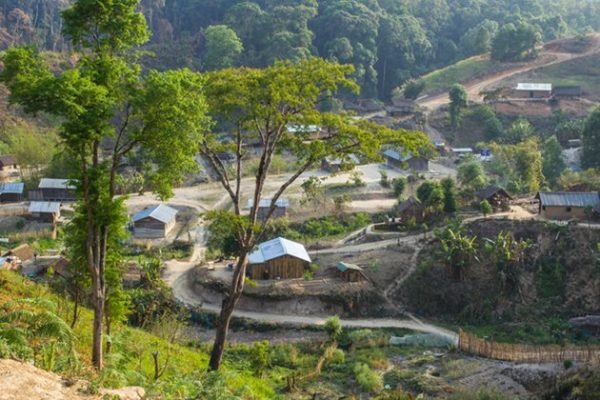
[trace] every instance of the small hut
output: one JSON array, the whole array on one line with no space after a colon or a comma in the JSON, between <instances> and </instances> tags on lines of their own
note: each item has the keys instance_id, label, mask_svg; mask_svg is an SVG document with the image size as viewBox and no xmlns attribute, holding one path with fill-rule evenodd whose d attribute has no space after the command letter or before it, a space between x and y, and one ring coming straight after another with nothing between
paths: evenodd
<instances>
[{"instance_id":1,"label":"small hut","mask_svg":"<svg viewBox=\"0 0 600 400\"><path fill-rule=\"evenodd\" d=\"M34 219L41 222L52 223L56 223L60 215L60 208L61 204L60 202L38 201L32 201L29 206L29 212Z\"/></svg>"},{"instance_id":2,"label":"small hut","mask_svg":"<svg viewBox=\"0 0 600 400\"><path fill-rule=\"evenodd\" d=\"M2 183L0 186L0 203L12 203L19 202L23 201L24 183Z\"/></svg>"},{"instance_id":3,"label":"small hut","mask_svg":"<svg viewBox=\"0 0 600 400\"><path fill-rule=\"evenodd\" d=\"M176 216L178 211L163 204L159 204L145 209L133 215L132 217L134 232L134 237L139 238L156 239L165 238L170 232L176 224Z\"/></svg>"},{"instance_id":4,"label":"small hut","mask_svg":"<svg viewBox=\"0 0 600 400\"><path fill-rule=\"evenodd\" d=\"M14 174L16 175L19 171L19 166L16 159L13 155L0 155L0 171L5 175L10 175Z\"/></svg>"},{"instance_id":5,"label":"small hut","mask_svg":"<svg viewBox=\"0 0 600 400\"><path fill-rule=\"evenodd\" d=\"M600 315L586 315L588 316L572 318L568 322L571 328L581 333L586 336L593 336L600 337Z\"/></svg>"},{"instance_id":6,"label":"small hut","mask_svg":"<svg viewBox=\"0 0 600 400\"><path fill-rule=\"evenodd\" d=\"M337 263L336 267L338 270L342 279L347 282L359 282L368 280L364 273L362 268L354 264L346 263L341 261Z\"/></svg>"},{"instance_id":7,"label":"small hut","mask_svg":"<svg viewBox=\"0 0 600 400\"><path fill-rule=\"evenodd\" d=\"M511 97L515 98L536 99L546 99L552 97L553 89L552 84L546 83L518 83L517 87L513 89Z\"/></svg>"},{"instance_id":8,"label":"small hut","mask_svg":"<svg viewBox=\"0 0 600 400\"><path fill-rule=\"evenodd\" d=\"M282 218L286 216L290 204L288 199L281 198L276 201L274 210L270 218ZM259 206L257 210L257 219L260 221L264 221L267 217L268 213L270 209L272 199L268 198L264 198L259 201ZM253 207L254 203L253 198L248 200L247 208Z\"/></svg>"},{"instance_id":9,"label":"small hut","mask_svg":"<svg viewBox=\"0 0 600 400\"><path fill-rule=\"evenodd\" d=\"M396 210L404 222L411 218L415 218L416 221L419 222L423 220L425 215L425 208L419 200L413 196L411 196L406 200L399 204L396 209Z\"/></svg>"},{"instance_id":10,"label":"small hut","mask_svg":"<svg viewBox=\"0 0 600 400\"><path fill-rule=\"evenodd\" d=\"M487 200L490 205L495 209L509 210L510 206L510 202L512 198L504 189L498 186L494 185L490 185L481 189L475 193L476 196L480 201Z\"/></svg>"},{"instance_id":11,"label":"small hut","mask_svg":"<svg viewBox=\"0 0 600 400\"><path fill-rule=\"evenodd\" d=\"M281 237L259 244L256 250L250 254L247 274L252 280L286 279L301 278L310 265L311 259L305 247L301 244Z\"/></svg>"},{"instance_id":12,"label":"small hut","mask_svg":"<svg viewBox=\"0 0 600 400\"><path fill-rule=\"evenodd\" d=\"M336 173L342 171L349 171L361 162L355 155L351 154L345 158L337 157L326 157L322 162L322 169L332 173Z\"/></svg>"}]
</instances>

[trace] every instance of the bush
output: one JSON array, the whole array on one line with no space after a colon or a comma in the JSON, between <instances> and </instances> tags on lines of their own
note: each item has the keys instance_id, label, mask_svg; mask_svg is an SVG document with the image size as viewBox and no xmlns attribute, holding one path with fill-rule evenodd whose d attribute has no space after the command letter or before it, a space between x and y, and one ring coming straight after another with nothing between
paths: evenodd
<instances>
[{"instance_id":1,"label":"bush","mask_svg":"<svg viewBox=\"0 0 600 400\"><path fill-rule=\"evenodd\" d=\"M336 341L342 333L343 329L341 325L340 320L338 316L333 316L328 318L324 326L326 332L332 341Z\"/></svg>"},{"instance_id":2,"label":"bush","mask_svg":"<svg viewBox=\"0 0 600 400\"><path fill-rule=\"evenodd\" d=\"M355 364L353 371L354 371L356 381L361 388L361 389L367 392L380 392L383 388L383 380L381 376L369 368L368 365L360 363Z\"/></svg>"},{"instance_id":3,"label":"bush","mask_svg":"<svg viewBox=\"0 0 600 400\"><path fill-rule=\"evenodd\" d=\"M396 198L400 198L404 192L407 184L407 182L406 178L401 177L399 178L395 178L393 181L393 186L394 194Z\"/></svg>"}]
</instances>

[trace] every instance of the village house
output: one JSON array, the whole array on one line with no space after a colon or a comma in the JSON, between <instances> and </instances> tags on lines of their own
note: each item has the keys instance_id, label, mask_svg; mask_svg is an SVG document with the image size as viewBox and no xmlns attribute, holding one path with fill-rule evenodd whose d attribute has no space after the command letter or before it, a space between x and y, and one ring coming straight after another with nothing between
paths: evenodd
<instances>
[{"instance_id":1,"label":"village house","mask_svg":"<svg viewBox=\"0 0 600 400\"><path fill-rule=\"evenodd\" d=\"M463 158L469 155L473 154L473 149L469 147L465 147L463 148L451 148L451 152L454 157Z\"/></svg>"},{"instance_id":2,"label":"village house","mask_svg":"<svg viewBox=\"0 0 600 400\"><path fill-rule=\"evenodd\" d=\"M331 157L327 157L322 160L322 169L331 173L336 173L342 171L348 171L352 169L357 165L360 164L360 160L354 155L352 154L344 158L339 157L337 158Z\"/></svg>"},{"instance_id":3,"label":"village house","mask_svg":"<svg viewBox=\"0 0 600 400\"><path fill-rule=\"evenodd\" d=\"M425 208L421 202L415 197L411 196L406 200L402 202L396 207L396 211L399 216L403 222L405 222L414 217L415 222L419 222L423 220L425 215Z\"/></svg>"},{"instance_id":4,"label":"village house","mask_svg":"<svg viewBox=\"0 0 600 400\"><path fill-rule=\"evenodd\" d=\"M535 196L539 201L539 210L540 216L548 219L563 220L577 219L584 220L592 218L597 218L600 214L600 195L596 192L540 192Z\"/></svg>"},{"instance_id":5,"label":"village house","mask_svg":"<svg viewBox=\"0 0 600 400\"><path fill-rule=\"evenodd\" d=\"M19 167L15 157L12 155L0 155L0 171L3 176L18 175L19 171Z\"/></svg>"},{"instance_id":6,"label":"village house","mask_svg":"<svg viewBox=\"0 0 600 400\"><path fill-rule=\"evenodd\" d=\"M163 204L159 204L151 207L146 208L136 213L132 216L134 237L138 238L155 239L165 238L169 234L176 224L176 216L178 211L170 207Z\"/></svg>"},{"instance_id":7,"label":"village house","mask_svg":"<svg viewBox=\"0 0 600 400\"><path fill-rule=\"evenodd\" d=\"M408 99L401 97L396 97L392 98L392 105L385 107L387 114L392 117L401 117L412 113L418 110L418 106L414 100Z\"/></svg>"},{"instance_id":8,"label":"village house","mask_svg":"<svg viewBox=\"0 0 600 400\"><path fill-rule=\"evenodd\" d=\"M564 98L575 98L579 97L583 94L581 86L555 86L553 90L553 94L555 97Z\"/></svg>"},{"instance_id":9,"label":"village house","mask_svg":"<svg viewBox=\"0 0 600 400\"><path fill-rule=\"evenodd\" d=\"M310 268L311 258L303 245L280 237L260 244L258 245L256 250L250 254L247 271L247 275L254 280L287 279L301 278L306 270Z\"/></svg>"},{"instance_id":10,"label":"village house","mask_svg":"<svg viewBox=\"0 0 600 400\"><path fill-rule=\"evenodd\" d=\"M0 203L12 203L19 202L23 201L24 183L2 183L0 186Z\"/></svg>"},{"instance_id":11,"label":"village house","mask_svg":"<svg viewBox=\"0 0 600 400\"><path fill-rule=\"evenodd\" d=\"M553 90L552 89L552 84L544 83L518 83L517 87L512 91L511 97L515 98L532 99L546 99L552 97Z\"/></svg>"},{"instance_id":12,"label":"village house","mask_svg":"<svg viewBox=\"0 0 600 400\"><path fill-rule=\"evenodd\" d=\"M388 149L383 152L383 154L386 160L386 163L389 167L404 170L408 170L418 172L425 172L429 171L429 159L423 156L419 155L415 156L411 153L404 154L400 151L397 151L392 149Z\"/></svg>"},{"instance_id":13,"label":"village house","mask_svg":"<svg viewBox=\"0 0 600 400\"><path fill-rule=\"evenodd\" d=\"M347 282L359 282L368 280L362 268L354 264L346 263L341 261L337 263L336 267L339 272L342 279Z\"/></svg>"},{"instance_id":14,"label":"village house","mask_svg":"<svg viewBox=\"0 0 600 400\"><path fill-rule=\"evenodd\" d=\"M43 200L47 202L70 202L75 201L75 188L68 179L64 179L42 178L38 186L38 192L42 198L30 198L30 200Z\"/></svg>"},{"instance_id":15,"label":"village house","mask_svg":"<svg viewBox=\"0 0 600 400\"><path fill-rule=\"evenodd\" d=\"M483 188L476 192L475 195L480 201L486 200L495 210L510 210L510 202L512 198L504 189L498 186L494 185L490 185Z\"/></svg>"},{"instance_id":16,"label":"village house","mask_svg":"<svg viewBox=\"0 0 600 400\"><path fill-rule=\"evenodd\" d=\"M35 201L30 203L28 211L34 219L40 222L51 223L56 223L60 217L60 212L61 202Z\"/></svg>"},{"instance_id":17,"label":"village house","mask_svg":"<svg viewBox=\"0 0 600 400\"><path fill-rule=\"evenodd\" d=\"M271 213L271 218L282 218L286 216L290 204L288 199L283 198L279 198L275 204L275 208L272 214ZM264 221L267 217L271 204L272 199L268 198L264 198L259 201L259 206L257 210L257 219L260 221ZM254 203L253 199L248 199L247 209L253 207Z\"/></svg>"}]
</instances>

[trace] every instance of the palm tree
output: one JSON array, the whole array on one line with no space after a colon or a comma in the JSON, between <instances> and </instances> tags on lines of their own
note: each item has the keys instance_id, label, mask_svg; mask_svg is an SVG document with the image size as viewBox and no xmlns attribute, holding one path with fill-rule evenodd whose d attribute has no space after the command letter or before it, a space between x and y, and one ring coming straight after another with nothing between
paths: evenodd
<instances>
[{"instance_id":1,"label":"palm tree","mask_svg":"<svg viewBox=\"0 0 600 400\"><path fill-rule=\"evenodd\" d=\"M441 240L441 244L447 266L450 268L452 276L456 280L462 280L466 269L473 260L477 260L477 256L478 250L476 244L476 236L471 237L463 233L459 230L454 230L451 228L447 228L443 238Z\"/></svg>"}]
</instances>

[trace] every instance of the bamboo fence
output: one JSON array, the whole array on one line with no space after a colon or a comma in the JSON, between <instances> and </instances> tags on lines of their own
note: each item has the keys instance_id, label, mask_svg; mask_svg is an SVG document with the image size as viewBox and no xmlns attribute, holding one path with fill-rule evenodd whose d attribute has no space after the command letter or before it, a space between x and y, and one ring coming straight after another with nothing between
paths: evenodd
<instances>
[{"instance_id":1,"label":"bamboo fence","mask_svg":"<svg viewBox=\"0 0 600 400\"><path fill-rule=\"evenodd\" d=\"M498 343L480 338L465 332L461 329L459 332L459 349L463 352L470 354L487 358L507 361L522 362L540 363L563 362L568 360L573 361L600 364L600 346L545 345L544 346Z\"/></svg>"}]
</instances>

